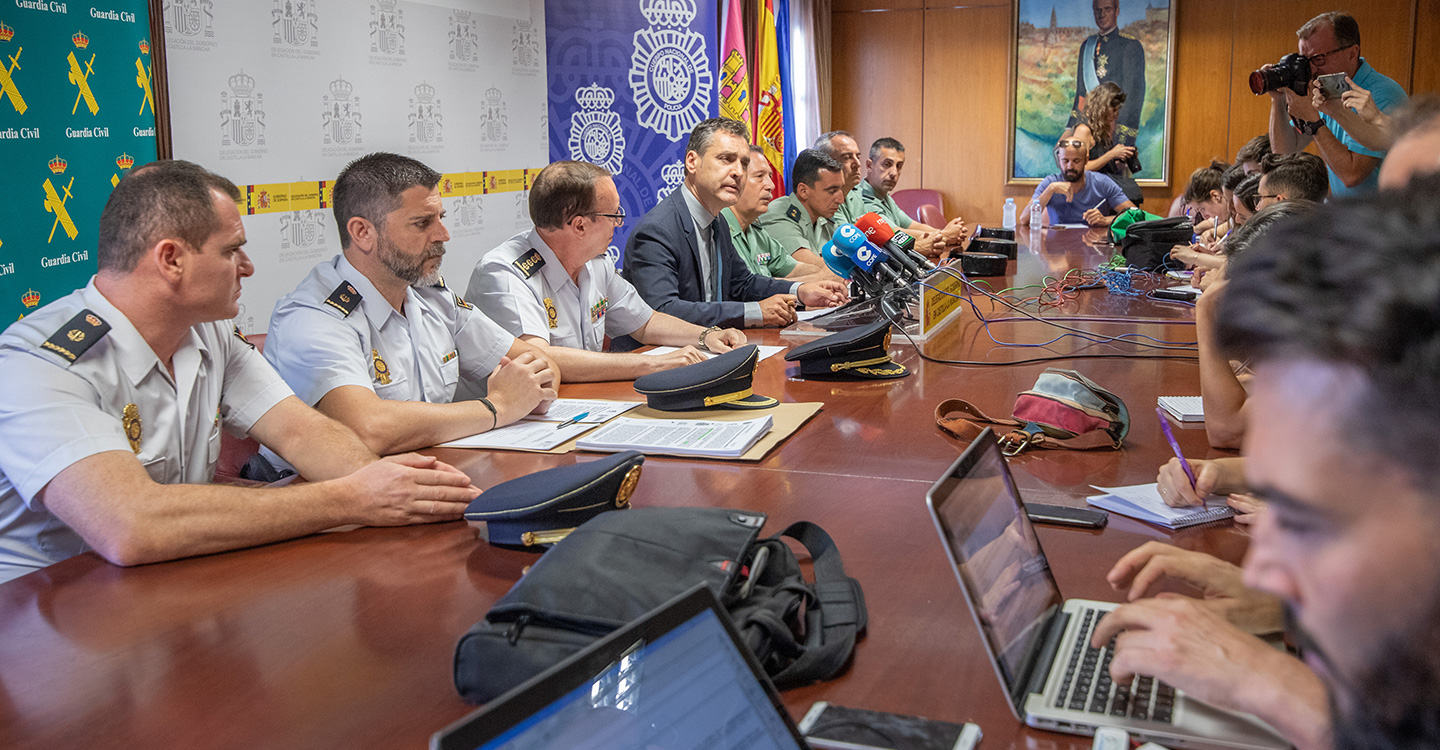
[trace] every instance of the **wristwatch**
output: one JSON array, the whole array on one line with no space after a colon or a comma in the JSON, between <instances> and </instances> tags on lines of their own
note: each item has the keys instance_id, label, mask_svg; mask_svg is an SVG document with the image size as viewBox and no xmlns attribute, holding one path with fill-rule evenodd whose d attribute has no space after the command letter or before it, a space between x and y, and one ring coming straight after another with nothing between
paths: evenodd
<instances>
[{"instance_id":1,"label":"wristwatch","mask_svg":"<svg viewBox=\"0 0 1440 750\"><path fill-rule=\"evenodd\" d=\"M1304 121L1298 118L1292 117L1292 122L1297 131L1305 135L1311 136L1315 136L1324 125L1324 119L1318 119L1314 121Z\"/></svg>"},{"instance_id":2,"label":"wristwatch","mask_svg":"<svg viewBox=\"0 0 1440 750\"><path fill-rule=\"evenodd\" d=\"M698 347L703 351L709 352L711 351L705 341L708 335L713 332L717 332L723 330L718 326L712 326L700 332L698 343Z\"/></svg>"}]
</instances>

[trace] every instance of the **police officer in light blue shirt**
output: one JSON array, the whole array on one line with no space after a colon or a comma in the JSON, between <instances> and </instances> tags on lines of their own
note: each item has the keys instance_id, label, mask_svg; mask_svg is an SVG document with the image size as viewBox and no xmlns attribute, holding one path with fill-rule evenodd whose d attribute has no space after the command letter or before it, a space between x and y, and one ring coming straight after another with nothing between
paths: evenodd
<instances>
[{"instance_id":1,"label":"police officer in light blue shirt","mask_svg":"<svg viewBox=\"0 0 1440 750\"><path fill-rule=\"evenodd\" d=\"M395 525L457 519L478 492L462 472L415 454L381 461L349 430L304 405L229 321L237 314L242 280L252 274L234 184L189 162L165 161L146 165L119 182L101 215L97 246L98 273L86 287L38 309L0 334L0 537L0 582L92 549L116 565L134 565L273 542L345 524ZM222 430L257 439L288 459L310 481L295 487L258 489L210 484L221 449Z\"/></svg>"},{"instance_id":2,"label":"police officer in light blue shirt","mask_svg":"<svg viewBox=\"0 0 1440 750\"><path fill-rule=\"evenodd\" d=\"M521 233L488 253L473 272L466 295L508 332L544 349L573 381L629 379L702 361L706 352L722 353L745 343L746 335L737 329L707 328L652 309L629 282L620 276L606 253L615 228L625 220L617 188L608 171L594 164L564 160L547 166L536 178L529 195L529 210L536 229ZM678 350L661 355L604 352L604 339L629 335L642 343L678 346Z\"/></svg>"},{"instance_id":3,"label":"police officer in light blue shirt","mask_svg":"<svg viewBox=\"0 0 1440 750\"><path fill-rule=\"evenodd\" d=\"M1363 145L1343 129L1334 118L1317 110L1312 99L1320 84L1312 80L1310 95L1302 96L1287 88L1269 92L1272 102L1269 124L1271 146L1275 153L1294 153L1304 150L1313 140L1329 171L1330 193L1334 198L1371 192L1377 188L1378 170L1386 152ZM1329 74L1344 73L1359 86L1369 91L1380 112L1389 113L1408 103L1408 96L1398 83L1376 71L1361 55L1359 27L1352 16L1340 12L1328 12L1311 19L1297 32L1299 53L1308 58L1312 78Z\"/></svg>"},{"instance_id":4,"label":"police officer in light blue shirt","mask_svg":"<svg viewBox=\"0 0 1440 750\"><path fill-rule=\"evenodd\" d=\"M302 399L354 430L374 451L384 454L432 445L509 424L555 400L559 369L539 349L516 339L444 285L438 271L449 235L443 224L443 208L437 186L441 175L412 158L377 152L350 163L335 181L333 202L343 253L316 266L296 290L276 303L265 345L265 355ZM486 396L472 400L454 400L458 390L484 388Z\"/></svg>"}]
</instances>

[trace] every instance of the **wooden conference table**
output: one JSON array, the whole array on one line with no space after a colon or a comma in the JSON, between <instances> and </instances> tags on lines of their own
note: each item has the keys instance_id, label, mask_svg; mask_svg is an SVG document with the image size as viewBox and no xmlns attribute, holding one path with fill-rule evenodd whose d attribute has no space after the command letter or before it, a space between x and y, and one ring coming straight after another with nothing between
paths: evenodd
<instances>
[{"instance_id":1,"label":"wooden conference table","mask_svg":"<svg viewBox=\"0 0 1440 750\"><path fill-rule=\"evenodd\" d=\"M240 551L129 569L116 568L88 553L0 586L0 748L222 748L423 748L430 733L471 710L457 695L450 676L454 643L537 557L529 553L491 548L464 522L330 533ZM785 703L797 718L816 700L981 724L984 750L1089 748L1089 740L1022 728L1008 709L924 506L924 492L964 447L934 427L932 410L943 398L964 397L992 414L1008 414L1016 393L1031 386L1045 364L966 368L926 362L897 334L892 351L914 374L894 381L822 382L792 378L796 368L777 356L760 363L755 390L788 401L824 401L825 408L759 464L651 458L632 502L638 506L713 506L764 510L773 534L795 519L817 521L835 537L849 573L862 581L869 610L869 635L858 644L853 665L840 679L784 692ZM1011 461L1018 480L1030 501L1082 506L1087 485L1150 482L1170 454L1151 411L1158 395L1198 394L1198 369L1192 360L1075 359L1049 364L1076 369L1119 394L1130 406L1134 427L1120 452L1036 452ZM1041 526L1040 534L1064 596L1119 600L1102 578L1116 557L1147 540L1158 539L1239 561L1248 542L1243 529L1228 524L1173 533L1115 515L1103 532ZM1090 330L1114 334L1136 331L1175 341L1194 341L1190 307L1091 290L1048 315L1127 317L1162 322L1076 323ZM1023 245L1006 284L1022 284L1102 262L1112 251L1083 230L1051 230L1033 248ZM1119 351L1065 339L1044 350L997 347L970 312L924 346L931 356L1005 362L1051 353ZM593 458L583 452L563 455L433 449L485 488L529 472ZM1032 321L992 323L990 332L1001 341L1041 343L1057 335L1053 328ZM629 383L565 385L564 396L634 398ZM1187 456L1212 456L1202 429L1176 430ZM763 343L796 343L770 330L751 336Z\"/></svg>"}]
</instances>

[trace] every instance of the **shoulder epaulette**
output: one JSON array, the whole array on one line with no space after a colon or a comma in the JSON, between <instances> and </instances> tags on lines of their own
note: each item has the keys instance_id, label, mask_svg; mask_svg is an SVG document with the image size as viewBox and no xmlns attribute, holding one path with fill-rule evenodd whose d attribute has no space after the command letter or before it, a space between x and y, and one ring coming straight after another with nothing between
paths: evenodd
<instances>
[{"instance_id":1,"label":"shoulder epaulette","mask_svg":"<svg viewBox=\"0 0 1440 750\"><path fill-rule=\"evenodd\" d=\"M254 344L248 339L238 327L236 324L233 328L234 335L241 341L252 349L256 348Z\"/></svg>"},{"instance_id":2,"label":"shoulder epaulette","mask_svg":"<svg viewBox=\"0 0 1440 750\"><path fill-rule=\"evenodd\" d=\"M73 363L111 330L110 325L88 309L83 309L40 345L42 348L59 354L69 362Z\"/></svg>"},{"instance_id":3,"label":"shoulder epaulette","mask_svg":"<svg viewBox=\"0 0 1440 750\"><path fill-rule=\"evenodd\" d=\"M457 294L454 296L456 303L457 307L473 310L474 309L473 305L469 303Z\"/></svg>"},{"instance_id":4,"label":"shoulder epaulette","mask_svg":"<svg viewBox=\"0 0 1440 750\"><path fill-rule=\"evenodd\" d=\"M437 281L429 286L436 288L442 289L447 289L443 276L437 276Z\"/></svg>"},{"instance_id":5,"label":"shoulder epaulette","mask_svg":"<svg viewBox=\"0 0 1440 750\"><path fill-rule=\"evenodd\" d=\"M533 248L511 263L517 268L523 277L527 279L533 276L539 269L545 265L545 260L536 249Z\"/></svg>"},{"instance_id":6,"label":"shoulder epaulette","mask_svg":"<svg viewBox=\"0 0 1440 750\"><path fill-rule=\"evenodd\" d=\"M343 281L324 302L326 304L338 310L345 316L351 314L359 304L362 297L348 281Z\"/></svg>"},{"instance_id":7,"label":"shoulder epaulette","mask_svg":"<svg viewBox=\"0 0 1440 750\"><path fill-rule=\"evenodd\" d=\"M791 205L785 212L786 217L798 223L802 220L802 213L799 207L795 205Z\"/></svg>"}]
</instances>

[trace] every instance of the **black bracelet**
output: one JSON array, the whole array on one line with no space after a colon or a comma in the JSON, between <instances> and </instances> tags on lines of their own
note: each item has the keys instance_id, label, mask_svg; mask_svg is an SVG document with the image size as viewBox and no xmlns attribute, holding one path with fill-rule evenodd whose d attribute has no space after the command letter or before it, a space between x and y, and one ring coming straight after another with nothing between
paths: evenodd
<instances>
[{"instance_id":1,"label":"black bracelet","mask_svg":"<svg viewBox=\"0 0 1440 750\"><path fill-rule=\"evenodd\" d=\"M491 412L493 421L491 430L494 430L498 425L498 413L495 407L491 401L484 397L476 399L485 406Z\"/></svg>"}]
</instances>

